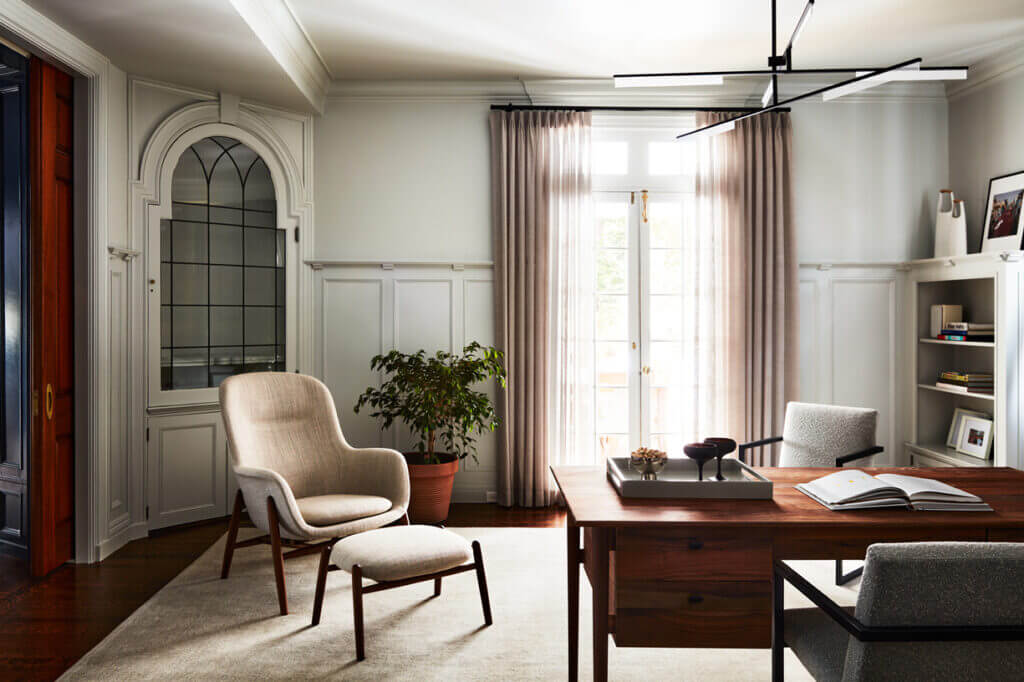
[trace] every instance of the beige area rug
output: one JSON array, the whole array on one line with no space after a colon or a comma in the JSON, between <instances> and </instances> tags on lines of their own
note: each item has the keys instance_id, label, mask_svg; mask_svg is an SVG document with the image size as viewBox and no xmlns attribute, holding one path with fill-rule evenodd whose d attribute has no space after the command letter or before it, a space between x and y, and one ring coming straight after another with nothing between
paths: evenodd
<instances>
[{"instance_id":1,"label":"beige area rug","mask_svg":"<svg viewBox=\"0 0 1024 682\"><path fill-rule=\"evenodd\" d=\"M219 580L223 538L135 612L61 678L70 680L193 679L290 679L343 678L347 680L562 680L567 674L567 643L564 529L483 528L454 530L465 537L481 540L494 614L494 626L484 628L475 575L471 572L446 578L441 598L433 599L431 582L364 596L367 660L355 662L350 576L342 571L329 573L322 624L310 627L317 557L305 557L285 563L291 615L279 617L269 552L265 545L237 550L230 579ZM610 644L610 679L615 680L770 680L769 650L619 649ZM581 679L591 679L589 585L584 577L581 595ZM800 561L800 568L822 587L829 587L833 563ZM793 656L787 651L787 680L811 679ZM852 603L854 591L831 586L828 593L846 603ZM787 594L788 605L799 603Z\"/></svg>"}]
</instances>

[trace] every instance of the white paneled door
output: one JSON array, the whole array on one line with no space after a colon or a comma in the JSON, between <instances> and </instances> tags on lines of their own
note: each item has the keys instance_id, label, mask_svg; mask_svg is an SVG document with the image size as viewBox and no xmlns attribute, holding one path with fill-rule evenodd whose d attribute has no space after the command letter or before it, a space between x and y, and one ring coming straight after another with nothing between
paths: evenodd
<instances>
[{"instance_id":1,"label":"white paneled door","mask_svg":"<svg viewBox=\"0 0 1024 682\"><path fill-rule=\"evenodd\" d=\"M684 230L693 229L693 221L689 219L693 195L682 192L595 192L596 267L595 364L597 450L601 457L621 456L642 445L667 450L671 456L680 455L683 442L696 427L696 344L686 342L701 329L697 299L702 294L694 276L696 260L705 255L686 247L694 240L684 240Z\"/></svg>"}]
</instances>

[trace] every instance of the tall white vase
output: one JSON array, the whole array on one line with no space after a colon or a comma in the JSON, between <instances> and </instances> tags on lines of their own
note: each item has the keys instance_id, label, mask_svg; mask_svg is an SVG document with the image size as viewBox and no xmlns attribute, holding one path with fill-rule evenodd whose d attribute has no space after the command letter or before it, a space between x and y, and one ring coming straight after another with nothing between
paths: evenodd
<instances>
[{"instance_id":1,"label":"tall white vase","mask_svg":"<svg viewBox=\"0 0 1024 682\"><path fill-rule=\"evenodd\" d=\"M956 200L952 190L940 190L937 203L936 222L934 240L934 257L939 258L966 255L966 219L962 200Z\"/></svg>"}]
</instances>

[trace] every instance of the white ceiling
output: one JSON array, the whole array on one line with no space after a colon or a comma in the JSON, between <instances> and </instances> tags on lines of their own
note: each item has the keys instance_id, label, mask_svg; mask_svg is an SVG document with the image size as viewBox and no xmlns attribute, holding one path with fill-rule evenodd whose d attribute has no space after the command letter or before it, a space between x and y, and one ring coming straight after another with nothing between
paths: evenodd
<instances>
[{"instance_id":1,"label":"white ceiling","mask_svg":"<svg viewBox=\"0 0 1024 682\"><path fill-rule=\"evenodd\" d=\"M320 55L334 80L607 78L614 73L765 68L770 46L769 0L427 0L261 0L263 6L286 2L309 37L308 58ZM129 73L210 90L222 90L296 109L310 110L310 102L272 53L238 13L257 0L26 0L30 4L96 48ZM884 66L917 56L928 65L970 65L1024 42L1024 1L1014 0L819 0L795 54L795 67ZM779 0L779 46L782 50L805 0Z\"/></svg>"},{"instance_id":2,"label":"white ceiling","mask_svg":"<svg viewBox=\"0 0 1024 682\"><path fill-rule=\"evenodd\" d=\"M765 68L770 48L770 1L766 0L392 0L288 0L336 79L414 79L603 77L626 72ZM978 54L961 54L1021 34L1024 29L1024 2L1019 0L818 0L811 20L800 39L795 58L797 66L882 66L919 56L928 61L977 59ZM779 48L784 46L805 4L804 0L779 0Z\"/></svg>"}]
</instances>

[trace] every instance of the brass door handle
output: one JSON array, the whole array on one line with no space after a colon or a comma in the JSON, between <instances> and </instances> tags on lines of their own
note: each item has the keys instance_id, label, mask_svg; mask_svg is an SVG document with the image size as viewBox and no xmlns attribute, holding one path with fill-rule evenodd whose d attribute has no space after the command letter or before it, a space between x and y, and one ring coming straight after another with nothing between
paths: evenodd
<instances>
[{"instance_id":1,"label":"brass door handle","mask_svg":"<svg viewBox=\"0 0 1024 682\"><path fill-rule=\"evenodd\" d=\"M54 393L52 385L48 383L45 390L45 412L48 420L52 420L54 404Z\"/></svg>"},{"instance_id":2,"label":"brass door handle","mask_svg":"<svg viewBox=\"0 0 1024 682\"><path fill-rule=\"evenodd\" d=\"M647 208L648 190L642 190L641 196L642 202L642 218L644 223L648 223L648 212Z\"/></svg>"}]
</instances>

